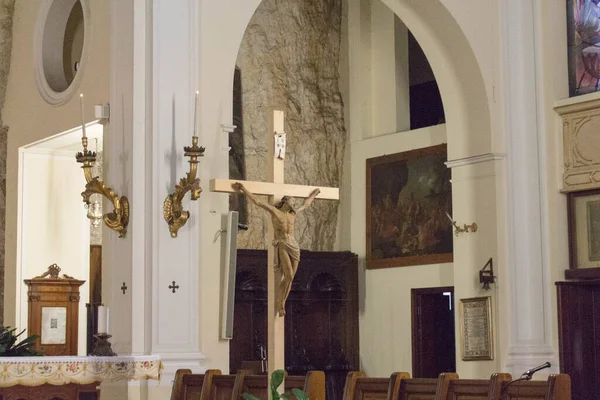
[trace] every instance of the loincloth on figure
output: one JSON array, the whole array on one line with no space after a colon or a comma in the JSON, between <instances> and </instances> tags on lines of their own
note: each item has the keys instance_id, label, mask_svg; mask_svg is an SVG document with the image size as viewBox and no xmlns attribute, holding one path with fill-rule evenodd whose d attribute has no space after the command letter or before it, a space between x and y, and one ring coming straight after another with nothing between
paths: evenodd
<instances>
[{"instance_id":1,"label":"loincloth on figure","mask_svg":"<svg viewBox=\"0 0 600 400\"><path fill-rule=\"evenodd\" d=\"M300 258L300 249L298 245L293 245L284 241L273 240L272 245L277 249L282 248L289 255L291 259L299 262ZM275 269L279 268L279 252L275 250L275 262L274 267Z\"/></svg>"}]
</instances>

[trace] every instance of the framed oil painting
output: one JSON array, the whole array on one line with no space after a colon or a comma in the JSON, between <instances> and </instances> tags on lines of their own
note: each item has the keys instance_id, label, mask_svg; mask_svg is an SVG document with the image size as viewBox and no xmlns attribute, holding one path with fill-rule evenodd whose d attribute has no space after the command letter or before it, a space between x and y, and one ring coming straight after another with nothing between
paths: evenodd
<instances>
[{"instance_id":1,"label":"framed oil painting","mask_svg":"<svg viewBox=\"0 0 600 400\"><path fill-rule=\"evenodd\" d=\"M567 0L567 16L569 79L570 95L575 96L600 90L600 0Z\"/></svg>"},{"instance_id":2,"label":"framed oil painting","mask_svg":"<svg viewBox=\"0 0 600 400\"><path fill-rule=\"evenodd\" d=\"M451 172L446 166L446 144L368 159L366 163L366 206L367 268L382 268L451 262L453 258L453 247L452 226L446 213L451 214L452 199L450 177Z\"/></svg>"},{"instance_id":3,"label":"framed oil painting","mask_svg":"<svg viewBox=\"0 0 600 400\"><path fill-rule=\"evenodd\" d=\"M568 202L568 210L570 249L570 268L565 273L567 279L574 278L600 278L600 189L594 189L585 191L569 193Z\"/></svg>"}]
</instances>

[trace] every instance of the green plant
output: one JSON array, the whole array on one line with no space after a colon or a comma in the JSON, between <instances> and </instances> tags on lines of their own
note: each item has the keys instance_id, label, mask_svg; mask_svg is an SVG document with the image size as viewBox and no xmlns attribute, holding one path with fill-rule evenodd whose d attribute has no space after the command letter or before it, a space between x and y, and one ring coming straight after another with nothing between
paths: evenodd
<instances>
[{"instance_id":1,"label":"green plant","mask_svg":"<svg viewBox=\"0 0 600 400\"><path fill-rule=\"evenodd\" d=\"M26 338L17 343L18 338L25 332L25 330L15 335L16 328L0 326L0 356L5 357L32 356L39 356L43 354L35 348L35 343L39 336L37 335L33 335Z\"/></svg>"},{"instance_id":2,"label":"green plant","mask_svg":"<svg viewBox=\"0 0 600 400\"><path fill-rule=\"evenodd\" d=\"M280 394L277 389L283 382L285 374L285 371L280 369L281 370L276 370L272 373L270 383L271 400L292 400L292 395L298 400L308 400L307 394L303 391L296 388L290 390L292 391L290 392ZM260 400L260 398L248 393L243 393L242 396L245 400Z\"/></svg>"}]
</instances>

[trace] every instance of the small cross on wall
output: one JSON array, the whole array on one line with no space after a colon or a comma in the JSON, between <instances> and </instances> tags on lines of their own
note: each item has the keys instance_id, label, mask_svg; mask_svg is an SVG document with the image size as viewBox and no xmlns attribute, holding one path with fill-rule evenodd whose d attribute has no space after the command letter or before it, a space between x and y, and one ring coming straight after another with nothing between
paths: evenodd
<instances>
[{"instance_id":1,"label":"small cross on wall","mask_svg":"<svg viewBox=\"0 0 600 400\"><path fill-rule=\"evenodd\" d=\"M178 288L179 290L179 286L178 284L177 286L175 281L172 281L172 285L169 285L169 289L172 289L172 293L175 293Z\"/></svg>"},{"instance_id":2,"label":"small cross on wall","mask_svg":"<svg viewBox=\"0 0 600 400\"><path fill-rule=\"evenodd\" d=\"M128 288L129 287L127 287L125 282L124 281L120 289L122 290L123 294L125 294L125 293Z\"/></svg>"}]
</instances>

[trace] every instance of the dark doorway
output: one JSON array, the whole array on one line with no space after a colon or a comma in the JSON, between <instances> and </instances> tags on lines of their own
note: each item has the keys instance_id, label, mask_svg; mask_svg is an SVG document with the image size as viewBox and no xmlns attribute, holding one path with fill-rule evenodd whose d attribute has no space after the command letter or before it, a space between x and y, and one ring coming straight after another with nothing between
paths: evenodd
<instances>
[{"instance_id":1,"label":"dark doorway","mask_svg":"<svg viewBox=\"0 0 600 400\"><path fill-rule=\"evenodd\" d=\"M442 372L455 372L456 366L454 307L454 287L437 287L433 288L412 289L412 375L416 378L437 378Z\"/></svg>"}]
</instances>

